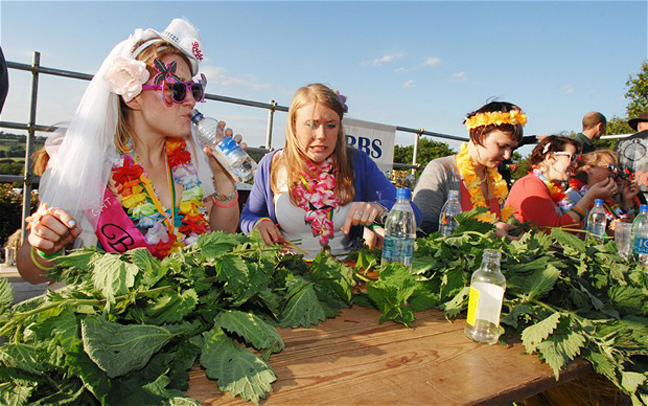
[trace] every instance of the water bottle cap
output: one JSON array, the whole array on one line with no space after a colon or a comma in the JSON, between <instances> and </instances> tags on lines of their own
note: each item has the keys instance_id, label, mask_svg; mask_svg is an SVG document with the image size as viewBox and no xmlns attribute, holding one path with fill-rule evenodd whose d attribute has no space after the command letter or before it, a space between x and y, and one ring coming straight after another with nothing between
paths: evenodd
<instances>
[{"instance_id":1,"label":"water bottle cap","mask_svg":"<svg viewBox=\"0 0 648 406\"><path fill-rule=\"evenodd\" d=\"M640 207L640 212L644 212L648 211L648 204L641 204Z\"/></svg>"},{"instance_id":2,"label":"water bottle cap","mask_svg":"<svg viewBox=\"0 0 648 406\"><path fill-rule=\"evenodd\" d=\"M459 195L459 194L458 190L457 190L451 189L453 190L450 190L448 195L450 196L448 197L453 197L451 196L458 197Z\"/></svg>"},{"instance_id":3,"label":"water bottle cap","mask_svg":"<svg viewBox=\"0 0 648 406\"><path fill-rule=\"evenodd\" d=\"M399 188L397 189L396 198L399 199L411 199L411 190L408 188Z\"/></svg>"},{"instance_id":4,"label":"water bottle cap","mask_svg":"<svg viewBox=\"0 0 648 406\"><path fill-rule=\"evenodd\" d=\"M595 205L603 205L604 201L603 199L595 199Z\"/></svg>"},{"instance_id":5,"label":"water bottle cap","mask_svg":"<svg viewBox=\"0 0 648 406\"><path fill-rule=\"evenodd\" d=\"M201 112L200 113L197 109L193 109L192 112L191 122L195 121L196 118L201 117L203 116Z\"/></svg>"}]
</instances>

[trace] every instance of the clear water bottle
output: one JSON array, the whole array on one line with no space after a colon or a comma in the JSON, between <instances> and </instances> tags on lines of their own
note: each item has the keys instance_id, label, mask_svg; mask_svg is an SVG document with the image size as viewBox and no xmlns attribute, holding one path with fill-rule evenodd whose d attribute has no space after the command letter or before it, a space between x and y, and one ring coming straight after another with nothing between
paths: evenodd
<instances>
[{"instance_id":1,"label":"clear water bottle","mask_svg":"<svg viewBox=\"0 0 648 406\"><path fill-rule=\"evenodd\" d=\"M640 207L640 214L635 219L632 224L632 244L633 250L637 257L637 260L644 266L648 267L648 205L642 204Z\"/></svg>"},{"instance_id":2,"label":"clear water bottle","mask_svg":"<svg viewBox=\"0 0 648 406\"><path fill-rule=\"evenodd\" d=\"M385 234L382 255L382 265L392 262L400 263L406 266L411 266L416 235L416 224L415 215L411 205L411 190L407 188L398 188L396 196L397 202L390 211L385 222Z\"/></svg>"},{"instance_id":3,"label":"clear water bottle","mask_svg":"<svg viewBox=\"0 0 648 406\"><path fill-rule=\"evenodd\" d=\"M442 208L439 220L439 235L442 237L446 237L455 233L458 227L458 223L455 218L455 217L461 213L461 205L459 199L459 194L457 190L449 190L448 198Z\"/></svg>"},{"instance_id":4,"label":"clear water bottle","mask_svg":"<svg viewBox=\"0 0 648 406\"><path fill-rule=\"evenodd\" d=\"M239 182L246 182L252 178L256 170L257 164L231 137L227 137L224 129L219 127L219 121L215 119L203 116L199 111L194 109L191 118L193 129L205 146L209 146L215 157L224 168L227 169L234 179Z\"/></svg>"},{"instance_id":5,"label":"clear water bottle","mask_svg":"<svg viewBox=\"0 0 648 406\"><path fill-rule=\"evenodd\" d=\"M486 249L483 253L482 266L472 274L469 299L467 322L464 333L469 338L477 342L490 344L498 341L503 329L499 326L502 304L507 281L500 270L500 262L501 254L499 250Z\"/></svg>"},{"instance_id":6,"label":"clear water bottle","mask_svg":"<svg viewBox=\"0 0 648 406\"><path fill-rule=\"evenodd\" d=\"M587 231L589 232L588 237L592 240L597 243L603 243L606 232L607 220L605 210L603 206L604 202L603 199L595 199L595 205L590 212L587 219Z\"/></svg>"}]
</instances>

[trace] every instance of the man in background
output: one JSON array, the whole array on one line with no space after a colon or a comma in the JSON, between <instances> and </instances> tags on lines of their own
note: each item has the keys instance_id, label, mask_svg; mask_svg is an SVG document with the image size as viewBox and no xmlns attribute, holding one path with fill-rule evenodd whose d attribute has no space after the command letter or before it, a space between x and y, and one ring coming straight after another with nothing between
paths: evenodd
<instances>
[{"instance_id":1,"label":"man in background","mask_svg":"<svg viewBox=\"0 0 648 406\"><path fill-rule=\"evenodd\" d=\"M582 120L582 132L577 134L574 139L581 144L581 153L586 153L594 151L594 141L599 139L606 132L607 121L605 116L601 113L592 111L585 115Z\"/></svg>"}]
</instances>

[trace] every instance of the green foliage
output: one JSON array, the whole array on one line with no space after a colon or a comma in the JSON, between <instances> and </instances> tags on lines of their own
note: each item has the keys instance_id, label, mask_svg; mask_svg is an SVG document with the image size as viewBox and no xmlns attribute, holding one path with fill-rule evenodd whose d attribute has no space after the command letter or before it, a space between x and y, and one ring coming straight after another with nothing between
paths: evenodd
<instances>
[{"instance_id":1,"label":"green foliage","mask_svg":"<svg viewBox=\"0 0 648 406\"><path fill-rule=\"evenodd\" d=\"M432 140L432 139L425 137L420 137L417 153L417 163L420 169L417 173L420 174L427 164L434 159L451 155L456 154L446 143ZM397 163L411 164L413 157L413 145L404 146L396 145L394 147L394 162Z\"/></svg>"},{"instance_id":2,"label":"green foliage","mask_svg":"<svg viewBox=\"0 0 648 406\"><path fill-rule=\"evenodd\" d=\"M625 98L630 100L626 108L627 117L635 117L643 112L648 110L648 61L643 61L639 72L633 77L631 74L626 82L628 89L625 94Z\"/></svg>"},{"instance_id":3,"label":"green foliage","mask_svg":"<svg viewBox=\"0 0 648 406\"><path fill-rule=\"evenodd\" d=\"M11 184L0 184L0 245L4 244L8 237L21 227L22 209L22 194L14 192ZM38 202L36 195L34 194L31 201L31 212L36 210Z\"/></svg>"},{"instance_id":4,"label":"green foliage","mask_svg":"<svg viewBox=\"0 0 648 406\"><path fill-rule=\"evenodd\" d=\"M417 248L409 276L400 265L377 266L379 280L368 284L369 302L382 312L382 319L410 325L414 320L411 292L425 292L427 298L432 298L448 317L456 317L467 309L470 276L480 265L482 252L487 248L501 251L501 268L507 282L501 320L505 333L499 340L505 341L521 335L522 342L529 353L535 353L550 366L558 379L562 370L576 357L581 356L591 362L595 371L605 376L638 404L648 398L646 379L648 373L646 337L648 333L648 271L638 263L629 263L619 256L613 243L593 245L559 229L553 229L549 235L538 231L525 233L517 242L495 238L491 226L477 223L473 218L477 210L459 217L461 231L449 237L439 237L437 233L416 241Z\"/></svg>"},{"instance_id":5,"label":"green foliage","mask_svg":"<svg viewBox=\"0 0 648 406\"><path fill-rule=\"evenodd\" d=\"M274 326L309 327L338 314L341 309L350 305L353 282L352 271L326 253L321 253L309 268L301 257L283 253L280 246L266 247L257 235L248 237L217 232L202 236L196 243L160 261L143 248L121 255L102 252L95 248L76 251L59 259L50 276L66 282L68 286L26 303L7 307L11 292L0 281L0 334L8 339L0 348L0 401L12 404L50 403L109 404L197 404L181 395L188 385L188 372L198 357L207 371L207 376L217 380L220 389L248 401L259 402L272 390L271 383L277 378L266 361L270 355L283 350L284 344ZM266 360L256 355L258 350Z\"/></svg>"}]
</instances>

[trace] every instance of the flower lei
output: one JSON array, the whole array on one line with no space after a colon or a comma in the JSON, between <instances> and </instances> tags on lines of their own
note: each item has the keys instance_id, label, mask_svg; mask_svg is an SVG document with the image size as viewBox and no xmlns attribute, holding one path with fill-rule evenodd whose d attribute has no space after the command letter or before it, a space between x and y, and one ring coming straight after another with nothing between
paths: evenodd
<instances>
[{"instance_id":1,"label":"flower lei","mask_svg":"<svg viewBox=\"0 0 648 406\"><path fill-rule=\"evenodd\" d=\"M291 190L291 194L299 207L305 210L304 222L310 225L314 236L319 235L320 245L326 245L328 241L334 234L333 221L332 222L333 209L337 207L341 202L339 198L335 196L335 190L337 168L333 168L333 160L329 157L318 168L312 162L306 162L310 173L302 174L300 182Z\"/></svg>"},{"instance_id":2,"label":"flower lei","mask_svg":"<svg viewBox=\"0 0 648 406\"><path fill-rule=\"evenodd\" d=\"M179 211L182 226L176 229L174 225L169 225L169 218L173 218L171 211L167 209L163 216L157 208L152 197L143 182L150 184L142 167L136 161L135 157L128 153L122 155L112 170L112 177L118 192L117 198L125 209L137 228L142 232L148 244L157 250L159 257L163 257L183 246L193 243L201 235L211 230L206 219L206 210L202 201L203 191L195 168L191 163L191 153L186 150L186 142L182 139L168 138L165 147L174 182L183 185L183 191Z\"/></svg>"},{"instance_id":3,"label":"flower lei","mask_svg":"<svg viewBox=\"0 0 648 406\"><path fill-rule=\"evenodd\" d=\"M473 206L477 206L488 207L485 199L481 190L481 181L475 171L472 159L468 152L468 143L463 143L459 152L456 156L456 160L460 175L470 195L470 199ZM496 168L486 168L487 178L490 178L494 188L494 194L501 206L508 194L508 188L506 182ZM483 222L494 223L498 219L497 215L489 211L476 217ZM503 222L507 220L513 212L512 206L505 206L502 210L501 214Z\"/></svg>"},{"instance_id":4,"label":"flower lei","mask_svg":"<svg viewBox=\"0 0 648 406\"><path fill-rule=\"evenodd\" d=\"M482 126L493 124L497 126L505 124L510 124L514 125L519 124L524 126L527 122L527 115L520 110L512 110L508 112L495 111L490 112L477 113L470 117L468 117L464 120L464 124L469 131L472 129Z\"/></svg>"},{"instance_id":5,"label":"flower lei","mask_svg":"<svg viewBox=\"0 0 648 406\"><path fill-rule=\"evenodd\" d=\"M548 189L549 189L552 201L558 206L559 202L565 198L566 194L562 188L554 182L548 180L544 174L540 170L536 168L537 169L533 169L533 175L537 177L544 182Z\"/></svg>"}]
</instances>

